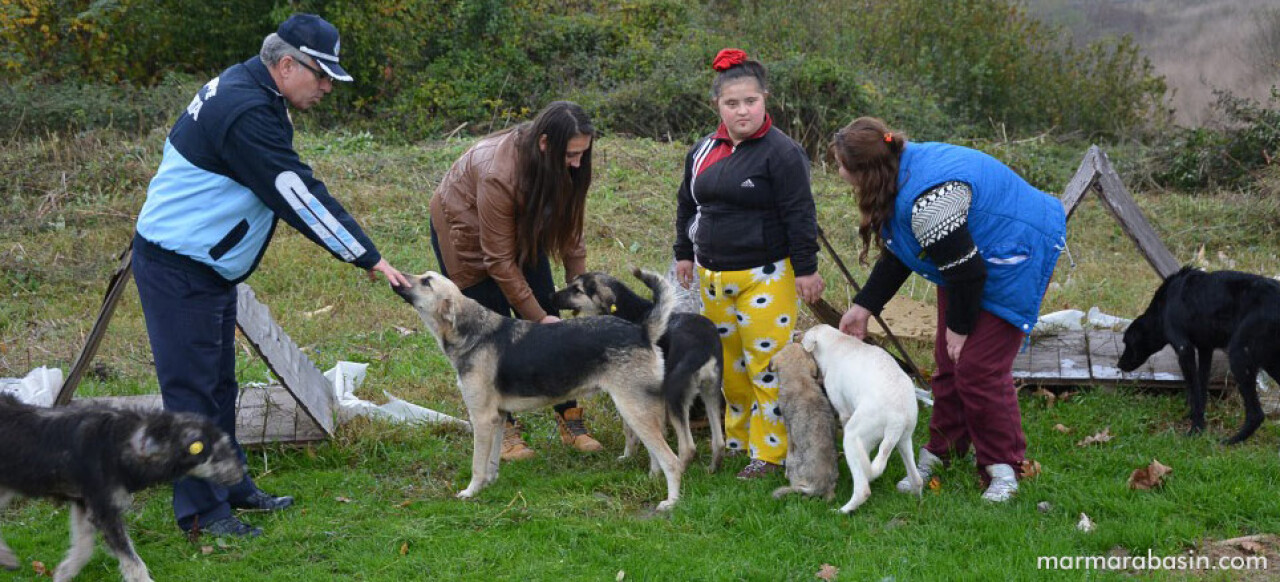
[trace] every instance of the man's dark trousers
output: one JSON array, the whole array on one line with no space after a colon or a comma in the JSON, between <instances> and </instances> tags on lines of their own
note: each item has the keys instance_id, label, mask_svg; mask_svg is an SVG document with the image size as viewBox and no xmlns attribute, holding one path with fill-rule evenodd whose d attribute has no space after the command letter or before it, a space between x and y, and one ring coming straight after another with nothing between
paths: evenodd
<instances>
[{"instance_id":1,"label":"man's dark trousers","mask_svg":"<svg viewBox=\"0 0 1280 582\"><path fill-rule=\"evenodd\" d=\"M132 267L141 302L165 410L198 413L209 417L232 438L232 442L243 463L245 455L235 438L237 384L235 372L236 287L211 272L203 273L184 263L188 260L143 242L135 242ZM230 502L242 501L257 490L254 483L247 474L239 484L227 487L205 480L187 477L174 482L173 508L179 527L188 530L231 516Z\"/></svg>"}]
</instances>

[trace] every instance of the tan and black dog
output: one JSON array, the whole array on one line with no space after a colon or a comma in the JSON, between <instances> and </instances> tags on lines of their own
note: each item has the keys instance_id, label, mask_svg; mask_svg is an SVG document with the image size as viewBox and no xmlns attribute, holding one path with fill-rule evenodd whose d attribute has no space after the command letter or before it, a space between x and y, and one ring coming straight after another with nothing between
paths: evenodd
<instances>
[{"instance_id":1,"label":"tan and black dog","mask_svg":"<svg viewBox=\"0 0 1280 582\"><path fill-rule=\"evenodd\" d=\"M640 325L614 317L585 317L544 325L498 315L465 296L452 281L433 271L410 279L410 285L394 288L418 313L457 372L459 386L472 423L474 443L471 483L456 497L471 498L498 477L504 413L534 409L585 396L600 390L609 394L625 424L636 433L666 476L668 497L657 506L658 511L670 509L678 500L683 466L662 437L666 409L662 394L663 358L656 344L665 331L674 303L668 284L655 273L637 270L634 274L654 290L657 306Z\"/></svg>"},{"instance_id":2,"label":"tan and black dog","mask_svg":"<svg viewBox=\"0 0 1280 582\"><path fill-rule=\"evenodd\" d=\"M838 476L838 458L835 443L836 415L819 382L820 373L814 357L798 343L789 343L771 358L770 366L777 375L779 383L778 404L787 429L788 443L785 474L790 484L773 490L773 498L780 498L791 493L800 493L832 501Z\"/></svg>"},{"instance_id":3,"label":"tan and black dog","mask_svg":"<svg viewBox=\"0 0 1280 582\"><path fill-rule=\"evenodd\" d=\"M701 397L707 416L711 437L712 460L708 471L716 472L724 455L723 406L722 396L723 350L718 330L711 320L697 313L672 313L666 332L658 341L665 362L663 393L670 419L677 435L679 457L686 468L693 459L696 449L690 426L690 410L696 397ZM640 323L652 313L654 303L638 295L616 278L601 272L588 272L576 277L553 295L553 305L559 309L571 310L576 314L590 316L610 314L634 323ZM623 458L629 457L634 449L634 435L628 430ZM655 468L651 456L651 471Z\"/></svg>"}]
</instances>

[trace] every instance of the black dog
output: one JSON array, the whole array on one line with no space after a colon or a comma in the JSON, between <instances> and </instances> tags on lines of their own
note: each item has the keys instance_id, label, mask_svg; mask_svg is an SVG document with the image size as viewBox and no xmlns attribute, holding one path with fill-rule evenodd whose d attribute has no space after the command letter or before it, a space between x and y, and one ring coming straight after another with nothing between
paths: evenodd
<instances>
[{"instance_id":1,"label":"black dog","mask_svg":"<svg viewBox=\"0 0 1280 582\"><path fill-rule=\"evenodd\" d=\"M118 559L123 577L130 582L151 581L146 565L139 558L126 531L122 515L136 491L188 475L232 485L244 478L244 468L227 435L210 421L195 414L120 409L97 405L76 405L60 408L44 408L27 405L9 394L0 395L0 511L17 495L71 502L71 548L56 570L55 581L71 580L87 563L93 552L94 528L101 532L111 553ZM10 570L18 568L18 560L10 548L0 539L0 564Z\"/></svg>"},{"instance_id":2,"label":"black dog","mask_svg":"<svg viewBox=\"0 0 1280 582\"><path fill-rule=\"evenodd\" d=\"M1187 386L1187 399L1190 407L1191 433L1202 432L1211 358L1214 349L1225 349L1233 376L1242 397L1246 415L1240 431L1223 442L1228 445L1241 442L1253 434L1263 421L1264 415L1259 400L1256 383L1259 370L1266 370L1273 378L1280 379L1280 282L1255 275L1232 271L1205 272L1191 267L1185 267L1165 280L1157 290L1147 310L1130 325L1124 335L1125 349L1118 362L1119 369L1128 372L1135 369L1167 344L1173 346Z\"/></svg>"},{"instance_id":3,"label":"black dog","mask_svg":"<svg viewBox=\"0 0 1280 582\"><path fill-rule=\"evenodd\" d=\"M714 323L702 315L693 313L673 313L669 320L667 330L657 343L664 356L663 392L678 439L679 456L686 466L692 460L695 450L690 427L689 412L695 397L701 396L711 430L712 460L709 471L716 472L722 459L724 445L721 395L723 371L723 352L719 333ZM551 300L557 309L572 310L575 314L588 315L610 314L632 322L642 322L653 307L653 302L638 296L619 280L604 273L590 272L575 277L567 287L556 292ZM634 441L629 433L623 457L630 455Z\"/></svg>"}]
</instances>

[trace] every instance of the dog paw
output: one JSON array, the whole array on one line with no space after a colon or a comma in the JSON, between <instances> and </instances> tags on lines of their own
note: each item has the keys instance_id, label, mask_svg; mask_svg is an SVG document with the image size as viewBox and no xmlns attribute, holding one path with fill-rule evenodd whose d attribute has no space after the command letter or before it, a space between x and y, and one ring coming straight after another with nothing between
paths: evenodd
<instances>
[{"instance_id":1,"label":"dog paw","mask_svg":"<svg viewBox=\"0 0 1280 582\"><path fill-rule=\"evenodd\" d=\"M463 490L456 494L455 498L462 499L469 499L473 497L479 491L475 491L470 488Z\"/></svg>"},{"instance_id":2,"label":"dog paw","mask_svg":"<svg viewBox=\"0 0 1280 582\"><path fill-rule=\"evenodd\" d=\"M673 499L668 499L659 503L656 508L656 511L661 512L666 512L671 510L676 504L677 500Z\"/></svg>"}]
</instances>

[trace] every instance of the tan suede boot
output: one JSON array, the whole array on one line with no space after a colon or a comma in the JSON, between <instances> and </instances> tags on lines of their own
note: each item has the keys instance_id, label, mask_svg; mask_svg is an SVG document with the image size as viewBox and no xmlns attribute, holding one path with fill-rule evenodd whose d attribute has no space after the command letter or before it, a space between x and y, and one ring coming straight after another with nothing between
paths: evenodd
<instances>
[{"instance_id":1,"label":"tan suede boot","mask_svg":"<svg viewBox=\"0 0 1280 582\"><path fill-rule=\"evenodd\" d=\"M516 461L530 459L536 456L536 452L527 446L521 435L521 431L520 427L507 420L504 424L504 430L500 458L504 461Z\"/></svg>"},{"instance_id":2,"label":"tan suede boot","mask_svg":"<svg viewBox=\"0 0 1280 582\"><path fill-rule=\"evenodd\" d=\"M602 450L602 445L589 435L582 417L582 407L566 409L563 414L557 413L556 417L560 436L564 444L572 447L581 452L596 452Z\"/></svg>"}]
</instances>

